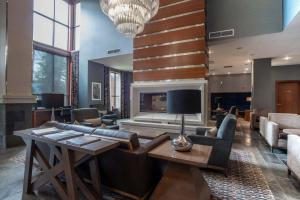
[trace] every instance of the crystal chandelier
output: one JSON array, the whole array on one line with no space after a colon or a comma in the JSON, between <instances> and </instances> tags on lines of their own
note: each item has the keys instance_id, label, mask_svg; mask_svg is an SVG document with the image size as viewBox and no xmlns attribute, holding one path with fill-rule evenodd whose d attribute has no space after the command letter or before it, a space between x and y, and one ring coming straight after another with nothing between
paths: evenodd
<instances>
[{"instance_id":1,"label":"crystal chandelier","mask_svg":"<svg viewBox=\"0 0 300 200\"><path fill-rule=\"evenodd\" d=\"M159 7L159 0L100 0L100 5L104 13L112 20L116 27L118 31L124 34L129 37L133 38L144 30L144 26L151 18L157 14Z\"/></svg>"}]
</instances>

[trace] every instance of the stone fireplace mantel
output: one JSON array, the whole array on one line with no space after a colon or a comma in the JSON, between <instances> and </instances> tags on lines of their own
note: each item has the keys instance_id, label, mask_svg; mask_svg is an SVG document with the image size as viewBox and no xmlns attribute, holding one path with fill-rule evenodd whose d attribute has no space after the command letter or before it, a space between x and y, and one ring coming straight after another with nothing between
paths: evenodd
<instances>
[{"instance_id":1,"label":"stone fireplace mantel","mask_svg":"<svg viewBox=\"0 0 300 200\"><path fill-rule=\"evenodd\" d=\"M201 90L201 101L202 113L197 115L186 115L186 125L202 126L206 125L207 119L207 86L208 82L204 79L192 79L190 80L174 80L160 81L134 82L131 86L131 94L130 98L131 108L131 120L137 122L141 122L169 124L180 124L180 117L175 115L164 113L140 112L140 93L163 93L171 90L184 89L194 89Z\"/></svg>"}]
</instances>

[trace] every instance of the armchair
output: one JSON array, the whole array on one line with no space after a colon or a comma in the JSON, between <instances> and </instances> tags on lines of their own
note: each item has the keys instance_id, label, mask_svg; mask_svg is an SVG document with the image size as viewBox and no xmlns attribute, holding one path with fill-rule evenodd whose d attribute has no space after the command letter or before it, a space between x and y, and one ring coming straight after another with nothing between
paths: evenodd
<instances>
[{"instance_id":1,"label":"armchair","mask_svg":"<svg viewBox=\"0 0 300 200\"><path fill-rule=\"evenodd\" d=\"M82 108L78 109L75 109L71 111L71 122L73 123L76 121L85 126L92 126L92 124L88 122L85 122L86 119L90 119L101 118L102 122L103 123L105 124L108 129L119 129L119 127L120 126L116 125L116 116L112 114L113 115L102 115L104 116L100 117L98 110L95 108Z\"/></svg>"},{"instance_id":2,"label":"armchair","mask_svg":"<svg viewBox=\"0 0 300 200\"><path fill-rule=\"evenodd\" d=\"M235 106L231 106L230 110L228 112L220 111L222 112L217 112L216 117L216 122L217 120L216 125L218 129L221 125L222 123L222 122L228 113L229 114L236 115L237 109L237 107Z\"/></svg>"},{"instance_id":3,"label":"armchair","mask_svg":"<svg viewBox=\"0 0 300 200\"><path fill-rule=\"evenodd\" d=\"M218 137L209 137L201 135L192 135L188 136L192 141L193 143L197 144L213 146L212 152L208 162L209 167L215 169L219 169L224 171L225 175L227 175L227 171L229 158L231 151L232 143L234 138L236 127L237 119L236 121L236 116L232 114L228 114L224 119L218 131L217 136Z\"/></svg>"}]
</instances>

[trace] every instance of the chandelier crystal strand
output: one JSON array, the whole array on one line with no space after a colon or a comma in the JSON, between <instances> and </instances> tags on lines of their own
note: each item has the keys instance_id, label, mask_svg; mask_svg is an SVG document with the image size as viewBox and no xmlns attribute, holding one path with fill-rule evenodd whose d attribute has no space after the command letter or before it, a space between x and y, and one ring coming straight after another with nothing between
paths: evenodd
<instances>
[{"instance_id":1,"label":"chandelier crystal strand","mask_svg":"<svg viewBox=\"0 0 300 200\"><path fill-rule=\"evenodd\" d=\"M143 32L145 23L147 23L151 18L157 14L159 7L159 0L100 0L100 5L103 12L112 20L118 31L126 35L126 36L134 38L139 33Z\"/></svg>"}]
</instances>

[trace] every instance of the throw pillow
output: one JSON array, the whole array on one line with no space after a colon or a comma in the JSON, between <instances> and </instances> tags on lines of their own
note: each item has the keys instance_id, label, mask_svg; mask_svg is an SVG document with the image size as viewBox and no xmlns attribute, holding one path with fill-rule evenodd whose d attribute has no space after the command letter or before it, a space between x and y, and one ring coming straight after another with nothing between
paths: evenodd
<instances>
[{"instance_id":1,"label":"throw pillow","mask_svg":"<svg viewBox=\"0 0 300 200\"><path fill-rule=\"evenodd\" d=\"M205 136L214 137L216 137L218 130L215 126L214 128L212 128L206 131Z\"/></svg>"},{"instance_id":2,"label":"throw pillow","mask_svg":"<svg viewBox=\"0 0 300 200\"><path fill-rule=\"evenodd\" d=\"M76 119L73 124L76 125L80 125L80 124Z\"/></svg>"},{"instance_id":3,"label":"throw pillow","mask_svg":"<svg viewBox=\"0 0 300 200\"><path fill-rule=\"evenodd\" d=\"M102 120L99 118L96 118L92 119L88 119L84 120L84 122L91 123L93 127L101 126L102 124Z\"/></svg>"}]
</instances>

